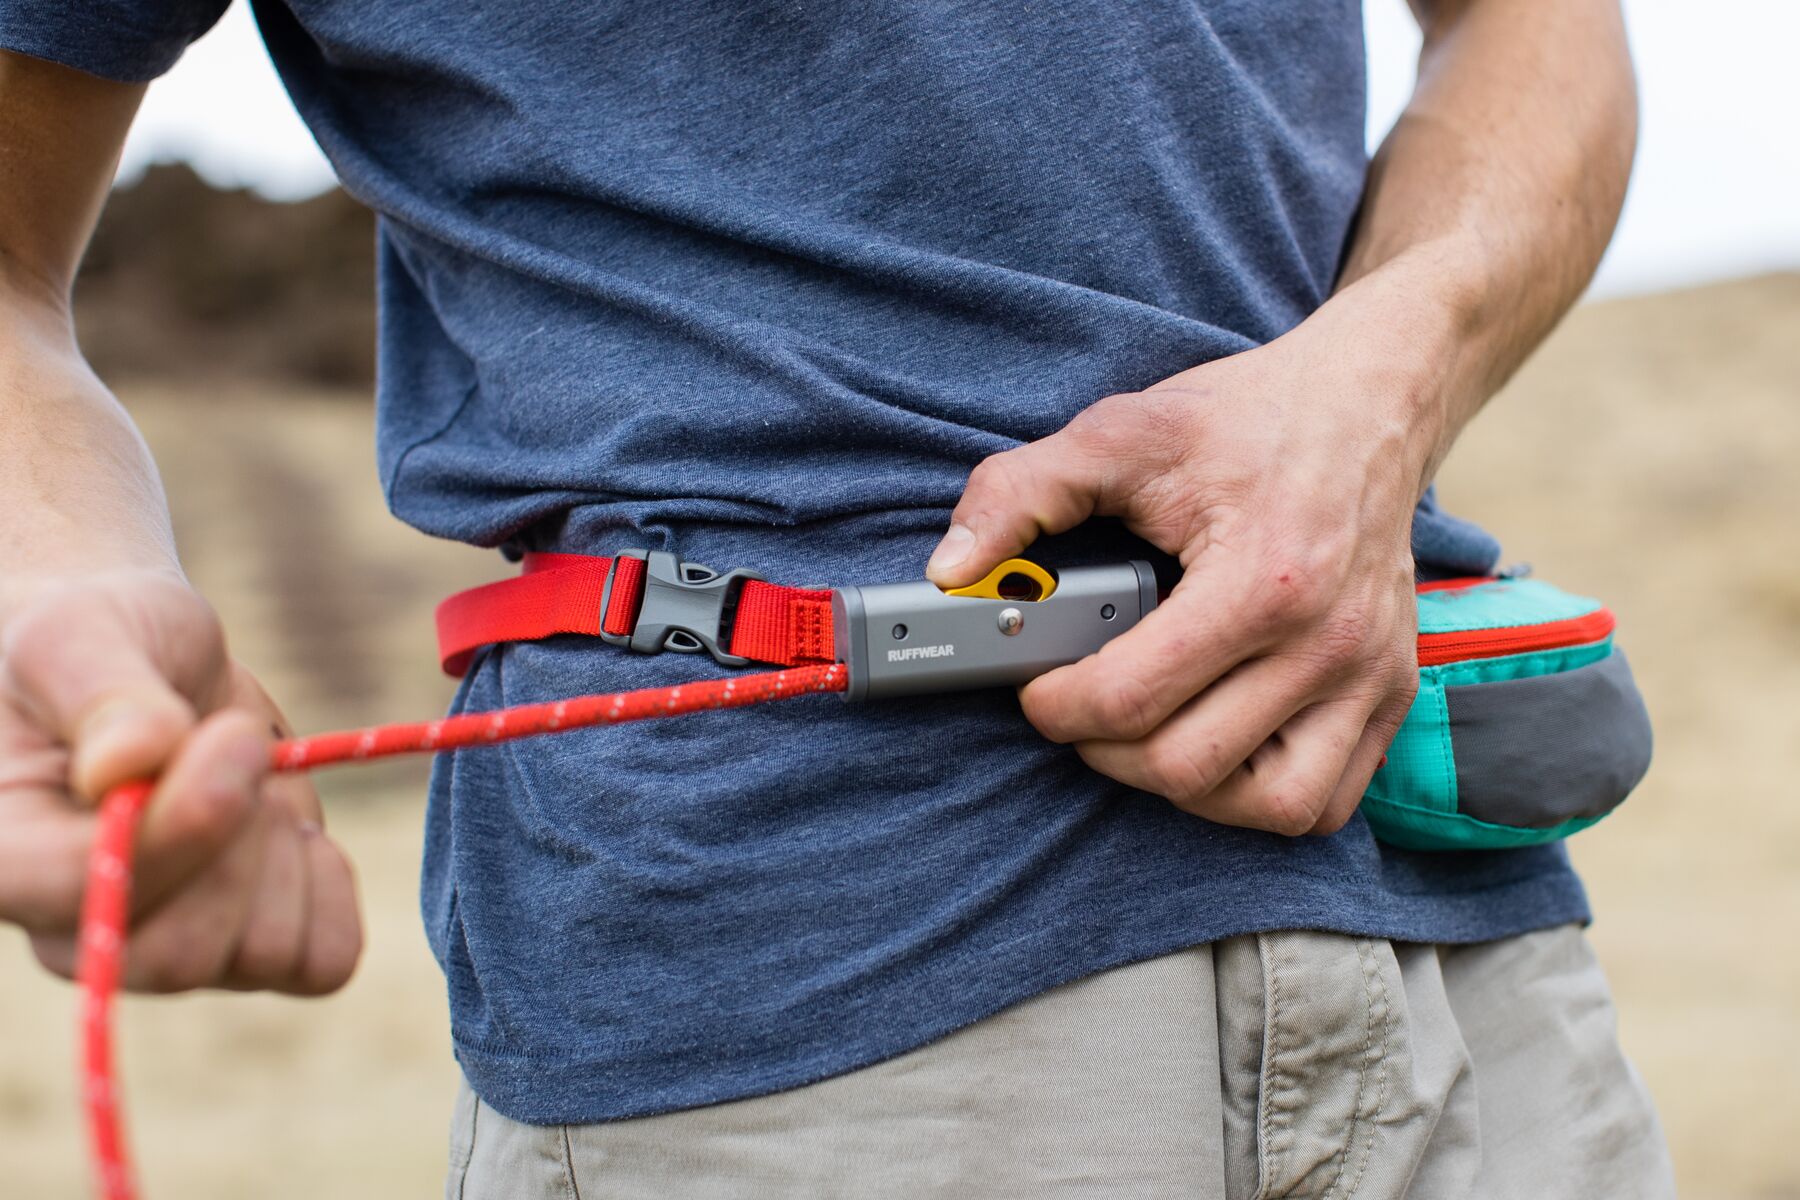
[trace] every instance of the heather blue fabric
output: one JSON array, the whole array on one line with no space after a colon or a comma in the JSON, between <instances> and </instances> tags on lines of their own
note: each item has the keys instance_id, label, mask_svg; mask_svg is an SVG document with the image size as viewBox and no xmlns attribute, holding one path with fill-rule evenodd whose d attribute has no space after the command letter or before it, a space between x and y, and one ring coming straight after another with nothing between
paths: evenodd
<instances>
[{"instance_id":1,"label":"heather blue fabric","mask_svg":"<svg viewBox=\"0 0 1800 1200\"><path fill-rule=\"evenodd\" d=\"M989 453L1053 432L1091 400L1269 340L1307 316L1329 291L1363 183L1363 47L1356 3L875 0L801 5L709 0L550 6L297 0L256 5L275 63L347 187L382 213L379 466L395 513L428 532L512 550L655 547L801 584L916 578L973 464ZM423 895L428 934L447 974L458 1058L477 1092L506 1115L535 1123L615 1118L771 1091L842 1072L916 1046L1062 981L1255 928L1305 927L1436 942L1490 939L1588 916L1583 893L1560 847L1437 857L1379 847L1359 819L1333 838L1296 840L1218 827L1103 779L1029 730L1007 692L850 707L828 698L465 752L441 763L431 790ZM170 31L198 32L210 9L145 0L69 7L0 0L4 43L118 77L166 67ZM467 709L717 673L693 657L641 658L564 638L483 654L456 703ZM1423 569L1460 575L1492 565L1493 541L1426 504L1414 525ZM1043 550L1068 563L1147 553L1117 528L1098 523Z\"/></svg>"}]
</instances>

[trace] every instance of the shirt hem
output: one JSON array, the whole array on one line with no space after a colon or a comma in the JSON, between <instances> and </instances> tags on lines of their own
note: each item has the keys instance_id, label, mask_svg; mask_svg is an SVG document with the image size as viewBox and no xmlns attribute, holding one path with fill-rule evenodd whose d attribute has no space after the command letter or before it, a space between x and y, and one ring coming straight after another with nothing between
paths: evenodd
<instances>
[{"instance_id":1,"label":"shirt hem","mask_svg":"<svg viewBox=\"0 0 1800 1200\"><path fill-rule=\"evenodd\" d=\"M959 990L955 980L921 979L864 999L872 1013L817 1012L772 1023L737 1046L640 1047L611 1057L570 1057L478 1047L455 1038L456 1057L471 1087L485 1103L514 1120L539 1125L595 1123L631 1119L787 1091L877 1064L931 1043L1063 984L1191 947L1245 934L1302 929L1419 943L1474 944L1592 919L1583 888L1572 871L1563 870L1475 893L1385 898L1388 903L1346 914L1342 900L1321 905L1317 896L1270 904L1256 920L1231 923L1202 922L1135 936L1120 936L1080 958L1068 955L1070 931L1058 928L1007 944L1005 953L980 965L984 980L1007 979L1008 987ZM857 1043L803 1044L806 1029L857 1029ZM927 1017L907 1001L928 994L934 1003ZM1456 911L1480 901L1476 911Z\"/></svg>"}]
</instances>

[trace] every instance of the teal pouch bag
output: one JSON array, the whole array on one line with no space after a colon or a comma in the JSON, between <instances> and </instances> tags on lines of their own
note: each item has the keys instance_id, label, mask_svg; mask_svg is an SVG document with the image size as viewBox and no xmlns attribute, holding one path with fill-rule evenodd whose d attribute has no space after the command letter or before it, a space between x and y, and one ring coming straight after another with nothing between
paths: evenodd
<instances>
[{"instance_id":1,"label":"teal pouch bag","mask_svg":"<svg viewBox=\"0 0 1800 1200\"><path fill-rule=\"evenodd\" d=\"M1360 805L1377 839L1417 850L1501 849L1561 839L1600 820L1624 800L1648 770L1652 741L1649 717L1624 655L1614 644L1614 615L1600 603L1533 579L1482 578L1420 584L1418 592L1420 688L1414 704Z\"/></svg>"}]
</instances>

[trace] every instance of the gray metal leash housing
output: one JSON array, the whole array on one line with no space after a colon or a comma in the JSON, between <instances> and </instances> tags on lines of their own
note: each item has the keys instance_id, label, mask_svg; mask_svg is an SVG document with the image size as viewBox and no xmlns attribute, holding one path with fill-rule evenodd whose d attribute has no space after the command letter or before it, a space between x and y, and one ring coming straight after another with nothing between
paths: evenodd
<instances>
[{"instance_id":1,"label":"gray metal leash housing","mask_svg":"<svg viewBox=\"0 0 1800 1200\"><path fill-rule=\"evenodd\" d=\"M1017 685L1097 651L1107 641L1133 627L1157 605L1157 587L1151 565L1135 560L1124 563L1058 569L1056 587L1047 598L1036 600L950 596L926 580L835 589L832 600L836 657L850 669L846 701Z\"/></svg>"}]
</instances>

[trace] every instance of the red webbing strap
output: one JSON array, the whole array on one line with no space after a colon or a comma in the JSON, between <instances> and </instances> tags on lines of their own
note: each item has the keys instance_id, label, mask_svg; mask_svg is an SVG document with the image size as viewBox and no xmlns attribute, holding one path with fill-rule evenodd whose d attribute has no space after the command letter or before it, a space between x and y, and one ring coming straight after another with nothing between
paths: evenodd
<instances>
[{"instance_id":1,"label":"red webbing strap","mask_svg":"<svg viewBox=\"0 0 1800 1200\"><path fill-rule=\"evenodd\" d=\"M437 615L440 661L447 674L462 676L480 647L507 641L532 641L562 634L629 635L636 626L644 590L645 566L643 559L536 553L524 556L522 575L455 594L440 604ZM754 580L742 584L732 620L729 652L767 665L790 666L832 662L834 654L830 591L787 587ZM600 611L609 569L616 572L603 624Z\"/></svg>"},{"instance_id":2,"label":"red webbing strap","mask_svg":"<svg viewBox=\"0 0 1800 1200\"><path fill-rule=\"evenodd\" d=\"M760 662L788 666L835 661L831 591L793 588L751 580L742 585L733 622L730 653Z\"/></svg>"},{"instance_id":3,"label":"red webbing strap","mask_svg":"<svg viewBox=\"0 0 1800 1200\"><path fill-rule=\"evenodd\" d=\"M450 596L438 606L436 617L441 665L448 675L464 675L477 648L502 641L531 641L561 634L597 635L604 628L606 633L626 635L633 629L642 595L645 563L629 557L618 561L617 577L603 627L600 617L607 575L614 563L612 558L565 554L526 554L519 577L485 585Z\"/></svg>"},{"instance_id":4,"label":"red webbing strap","mask_svg":"<svg viewBox=\"0 0 1800 1200\"><path fill-rule=\"evenodd\" d=\"M607 607L601 627L606 634L628 636L636 625L643 593L646 568L644 560L635 558L616 559L613 591L606 601ZM530 557L562 560L575 559L581 556L559 555L530 556ZM526 571L541 569L528 563Z\"/></svg>"}]
</instances>

